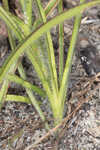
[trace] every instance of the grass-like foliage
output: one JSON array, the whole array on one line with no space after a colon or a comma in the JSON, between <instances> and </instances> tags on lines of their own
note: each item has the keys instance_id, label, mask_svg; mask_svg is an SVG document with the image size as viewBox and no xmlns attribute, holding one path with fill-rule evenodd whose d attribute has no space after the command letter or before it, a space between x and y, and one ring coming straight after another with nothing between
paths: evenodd
<instances>
[{"instance_id":1,"label":"grass-like foliage","mask_svg":"<svg viewBox=\"0 0 100 150\"><path fill-rule=\"evenodd\" d=\"M9 9L8 0L3 0L3 4L0 8L0 18L4 21L7 26L8 32L8 36L10 43L12 51L11 53L5 61L3 65L0 69L0 82L1 86L0 95L0 108L5 101L12 101L29 103L33 104L40 116L43 122L46 120L34 94L34 92L43 98L48 97L48 101L50 104L53 116L55 121L54 125L55 125L62 121L63 117L64 105L66 98L68 83L72 62L74 51L78 33L79 28L82 14L85 9L100 3L100 0L90 1L92 2L85 3L85 0L80 0L80 5L74 8L68 10L64 12L63 9L63 4L62 0L50 0L47 6L44 9L40 0L20 0L19 2L21 14L17 16L11 13ZM70 19L75 16L74 23L72 37L71 39L67 57L65 67L63 63L64 61L64 55L63 50L64 41L63 24L64 20ZM21 62L22 58L24 54L26 55L32 64L37 74L37 76L42 84L43 88L38 87L35 85L33 85L27 81L27 77L24 69ZM59 25L59 65L56 64L54 50L51 36L50 29L56 25ZM14 95L8 95L7 93L10 82L15 82L22 86L26 89L27 97ZM59 8L58 9L58 15L50 20L47 20L47 18L55 7ZM33 9L34 2L37 7L37 11L35 12ZM17 68L20 75L19 78L15 73ZM47 122L45 127L48 128ZM18 41L16 45L16 40ZM36 19L34 16L37 16Z\"/></svg>"}]
</instances>

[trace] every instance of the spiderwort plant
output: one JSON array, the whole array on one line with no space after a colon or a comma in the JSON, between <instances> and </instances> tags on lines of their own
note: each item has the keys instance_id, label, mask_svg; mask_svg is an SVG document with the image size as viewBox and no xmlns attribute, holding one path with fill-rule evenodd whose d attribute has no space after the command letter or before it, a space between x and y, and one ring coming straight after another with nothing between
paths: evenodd
<instances>
[{"instance_id":1,"label":"spiderwort plant","mask_svg":"<svg viewBox=\"0 0 100 150\"><path fill-rule=\"evenodd\" d=\"M0 18L6 23L8 30L8 35L12 50L12 52L3 65L0 70L0 83L2 83L0 94L0 100L1 104L6 100L13 100L21 102L32 103L38 112L42 120L45 121L45 117L38 103L33 91L43 97L48 97L52 111L55 122L55 125L59 123L63 119L64 103L65 103L69 77L75 46L77 38L82 12L87 8L93 6L100 3L100 1L98 0L86 3L84 4L85 0L80 0L80 5L67 11L63 12L62 0L50 0L50 1L45 9L43 9L42 5L40 0L35 0L39 13L38 18L33 18L33 12L34 14L32 5L34 1L30 0L19 0L23 16L24 17L20 18L10 13L9 9L8 0L3 0L3 6L4 7L0 6ZM73 18L71 17L75 17L75 21L74 23L72 36L70 44L66 61L65 69L63 63L64 58L63 53L63 42L64 44L63 35L63 24L64 20ZM32 64L36 72L38 77L42 84L43 88L38 87L35 85L33 85L27 81L27 77L25 73L24 69L21 63L21 59L25 53L28 58ZM54 49L50 32L50 29L59 23L59 73L57 73L57 65L55 61ZM13 95L8 95L7 92L10 82L15 82L25 87L26 91L28 97ZM50 20L47 20L47 17L57 5L59 14L55 17ZM20 76L15 75L15 70L18 68ZM16 38L18 41L18 45L16 45ZM47 122L45 127L48 128ZM59 77L56 75L59 74Z\"/></svg>"}]
</instances>

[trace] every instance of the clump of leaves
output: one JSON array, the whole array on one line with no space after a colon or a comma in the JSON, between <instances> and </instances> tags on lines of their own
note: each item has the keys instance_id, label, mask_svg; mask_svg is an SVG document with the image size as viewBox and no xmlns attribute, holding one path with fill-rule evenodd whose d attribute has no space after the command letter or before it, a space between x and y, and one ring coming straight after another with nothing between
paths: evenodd
<instances>
[{"instance_id":1,"label":"clump of leaves","mask_svg":"<svg viewBox=\"0 0 100 150\"><path fill-rule=\"evenodd\" d=\"M0 6L0 18L4 21L7 26L8 32L8 36L10 43L12 51L1 68L0 69L0 83L2 84L0 92L0 108L5 100L13 100L19 102L32 103L41 117L42 121L45 121L45 117L38 103L33 91L42 97L48 97L48 101L49 101L55 122L55 125L62 121L63 118L64 104L65 103L69 77L72 61L73 56L79 28L81 19L82 13L86 8L93 6L100 3L100 1L96 0L91 2L85 3L85 0L80 0L80 5L67 11L63 11L63 0L50 0L47 6L44 9L40 0L36 0L35 3L39 11L39 15L33 10L34 6L34 1L30 0L24 0L16 1L20 9L20 13L16 9L15 11L17 15L12 14L9 9L8 0L3 0L3 6ZM64 61L63 47L64 43L63 23L65 19L72 19L70 18L75 17L72 36L67 56L65 67L63 63ZM28 82L26 74L24 69L22 65L21 59L25 53L32 64L36 72L38 77L42 84L43 88L41 88ZM57 73L57 65L55 61L54 49L50 32L50 29L59 23L59 73ZM21 85L26 88L27 97L14 95L8 95L7 93L10 82L15 82ZM47 20L47 17L57 5L58 9L58 15L50 20ZM17 68L20 75L20 78L15 73ZM48 128L47 122L45 127ZM35 19L34 16L38 16ZM16 40L18 41L16 45ZM56 75L59 74L59 76Z\"/></svg>"}]
</instances>

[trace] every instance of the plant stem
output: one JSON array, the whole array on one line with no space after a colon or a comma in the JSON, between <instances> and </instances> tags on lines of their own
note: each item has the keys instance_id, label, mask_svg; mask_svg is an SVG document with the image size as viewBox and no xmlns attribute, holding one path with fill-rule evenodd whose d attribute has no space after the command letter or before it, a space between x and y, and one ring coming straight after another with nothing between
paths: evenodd
<instances>
[{"instance_id":1,"label":"plant stem","mask_svg":"<svg viewBox=\"0 0 100 150\"><path fill-rule=\"evenodd\" d=\"M72 36L70 44L68 51L66 62L66 63L63 76L62 83L60 89L59 95L62 101L62 105L64 108L65 97L66 99L66 94L68 89L68 85L69 77L71 69L73 56L75 51L75 47L77 39L79 29L81 20L82 14L78 14L75 19L75 21L73 29Z\"/></svg>"},{"instance_id":2,"label":"plant stem","mask_svg":"<svg viewBox=\"0 0 100 150\"><path fill-rule=\"evenodd\" d=\"M59 24L59 85L60 85L62 80L64 67L64 34L63 23ZM63 11L63 4L62 0L61 0L58 5L58 9L59 13L62 13Z\"/></svg>"}]
</instances>

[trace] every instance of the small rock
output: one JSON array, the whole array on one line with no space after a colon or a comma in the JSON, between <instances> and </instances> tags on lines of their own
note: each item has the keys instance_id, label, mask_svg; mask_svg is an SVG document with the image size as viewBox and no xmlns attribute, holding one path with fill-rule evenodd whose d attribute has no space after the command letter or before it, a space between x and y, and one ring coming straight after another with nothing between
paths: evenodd
<instances>
[{"instance_id":1,"label":"small rock","mask_svg":"<svg viewBox=\"0 0 100 150\"><path fill-rule=\"evenodd\" d=\"M83 67L88 75L91 76L96 75L99 71L100 73L100 53L98 49L97 49L93 46L89 46L91 45L87 46L86 48L81 48L79 54L80 60L81 58L81 62L83 66Z\"/></svg>"}]
</instances>

